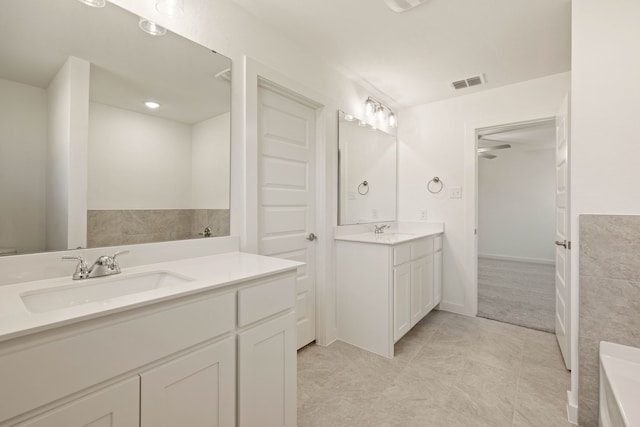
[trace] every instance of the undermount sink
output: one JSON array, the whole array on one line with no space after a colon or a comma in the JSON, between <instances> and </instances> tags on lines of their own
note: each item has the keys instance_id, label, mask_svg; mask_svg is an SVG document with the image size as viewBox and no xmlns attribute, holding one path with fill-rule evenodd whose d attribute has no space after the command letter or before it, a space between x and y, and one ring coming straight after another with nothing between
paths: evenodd
<instances>
[{"instance_id":1,"label":"undermount sink","mask_svg":"<svg viewBox=\"0 0 640 427\"><path fill-rule=\"evenodd\" d=\"M75 306L95 302L104 301L114 298L143 292L187 282L193 281L193 279L165 271L150 272L126 275L109 276L72 281L64 285L45 289L26 292L20 295L24 306L32 313L41 313Z\"/></svg>"}]
</instances>

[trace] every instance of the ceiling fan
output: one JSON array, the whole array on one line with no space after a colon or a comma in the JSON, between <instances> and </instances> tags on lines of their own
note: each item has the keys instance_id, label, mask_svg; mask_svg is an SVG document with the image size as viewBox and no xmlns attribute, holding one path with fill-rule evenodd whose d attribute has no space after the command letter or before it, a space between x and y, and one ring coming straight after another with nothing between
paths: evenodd
<instances>
[{"instance_id":1,"label":"ceiling fan","mask_svg":"<svg viewBox=\"0 0 640 427\"><path fill-rule=\"evenodd\" d=\"M387 5L392 11L397 12L403 12L407 10L411 9L427 1L428 0L384 0Z\"/></svg>"},{"instance_id":2,"label":"ceiling fan","mask_svg":"<svg viewBox=\"0 0 640 427\"><path fill-rule=\"evenodd\" d=\"M498 156L488 153L492 151L511 148L511 144L501 144L485 147L481 147L477 148L478 157L489 159L494 159ZM505 141L499 141L487 139L482 136L478 136L479 142L487 143L501 143Z\"/></svg>"}]
</instances>

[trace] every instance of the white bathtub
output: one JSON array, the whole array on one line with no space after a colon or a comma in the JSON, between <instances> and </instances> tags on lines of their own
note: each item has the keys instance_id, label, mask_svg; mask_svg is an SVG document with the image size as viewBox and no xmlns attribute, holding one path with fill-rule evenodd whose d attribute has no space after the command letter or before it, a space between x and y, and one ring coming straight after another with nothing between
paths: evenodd
<instances>
[{"instance_id":1,"label":"white bathtub","mask_svg":"<svg viewBox=\"0 0 640 427\"><path fill-rule=\"evenodd\" d=\"M640 426L640 349L602 341L600 345L600 427L627 427Z\"/></svg>"}]
</instances>

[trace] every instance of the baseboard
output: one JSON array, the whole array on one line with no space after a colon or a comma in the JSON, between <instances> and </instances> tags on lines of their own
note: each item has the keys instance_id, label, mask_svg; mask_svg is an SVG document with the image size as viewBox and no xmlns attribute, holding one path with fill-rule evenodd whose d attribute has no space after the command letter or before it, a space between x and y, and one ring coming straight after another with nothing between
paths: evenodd
<instances>
[{"instance_id":1,"label":"baseboard","mask_svg":"<svg viewBox=\"0 0 640 427\"><path fill-rule=\"evenodd\" d=\"M458 304L449 303L442 301L439 305L439 310L444 311L450 312L467 316L475 317L475 315L474 314L470 314L464 305Z\"/></svg>"},{"instance_id":2,"label":"baseboard","mask_svg":"<svg viewBox=\"0 0 640 427\"><path fill-rule=\"evenodd\" d=\"M532 263L541 264L552 265L556 264L554 260L543 259L523 257L509 256L504 255L484 254L478 254L478 257L481 258L499 260L512 261Z\"/></svg>"},{"instance_id":3,"label":"baseboard","mask_svg":"<svg viewBox=\"0 0 640 427\"><path fill-rule=\"evenodd\" d=\"M574 425L578 425L578 408L577 404L572 404L571 401L571 391L567 391L567 413L568 421Z\"/></svg>"}]
</instances>

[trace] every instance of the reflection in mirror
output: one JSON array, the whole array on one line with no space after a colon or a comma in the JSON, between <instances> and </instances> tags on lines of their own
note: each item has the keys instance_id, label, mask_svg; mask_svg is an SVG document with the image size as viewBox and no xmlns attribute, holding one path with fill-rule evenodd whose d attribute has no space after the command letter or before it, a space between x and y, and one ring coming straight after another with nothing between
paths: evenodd
<instances>
[{"instance_id":1,"label":"reflection in mirror","mask_svg":"<svg viewBox=\"0 0 640 427\"><path fill-rule=\"evenodd\" d=\"M378 129L373 128L369 125L351 115L339 111L339 216L338 225L391 221L396 220L396 168L397 150L396 137Z\"/></svg>"},{"instance_id":2,"label":"reflection in mirror","mask_svg":"<svg viewBox=\"0 0 640 427\"><path fill-rule=\"evenodd\" d=\"M230 92L230 59L170 32L159 38L140 31L138 17L110 3L103 8L92 8L73 0L3 0L0 19L0 188L0 255L163 241L229 234Z\"/></svg>"}]
</instances>

